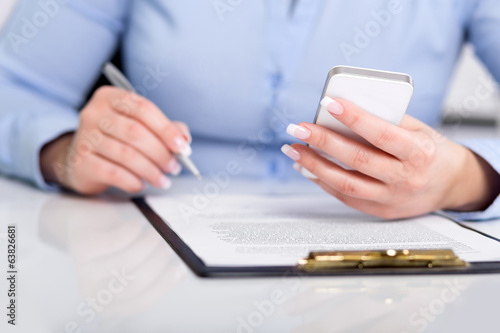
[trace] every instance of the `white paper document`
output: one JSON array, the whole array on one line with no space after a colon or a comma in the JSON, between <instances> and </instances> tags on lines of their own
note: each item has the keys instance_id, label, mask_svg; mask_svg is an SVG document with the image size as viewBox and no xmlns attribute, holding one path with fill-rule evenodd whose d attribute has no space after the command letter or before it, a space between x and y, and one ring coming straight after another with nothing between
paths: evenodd
<instances>
[{"instance_id":1,"label":"white paper document","mask_svg":"<svg viewBox=\"0 0 500 333\"><path fill-rule=\"evenodd\" d=\"M311 195L277 195L271 196L219 195L211 199L205 198L202 203L196 196L178 196L150 197L145 200L150 206L208 266L268 266L295 265L299 259L307 256L310 251L399 249L452 249L462 259L470 262L485 261L500 261L500 243L462 227L449 219L435 215L397 221L388 221L360 213L345 206L328 195Z\"/></svg>"}]
</instances>

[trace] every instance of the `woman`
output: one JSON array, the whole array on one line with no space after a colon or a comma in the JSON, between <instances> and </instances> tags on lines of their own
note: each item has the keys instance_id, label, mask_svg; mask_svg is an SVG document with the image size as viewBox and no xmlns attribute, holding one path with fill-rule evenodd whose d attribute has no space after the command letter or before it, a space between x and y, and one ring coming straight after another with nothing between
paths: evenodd
<instances>
[{"instance_id":1,"label":"woman","mask_svg":"<svg viewBox=\"0 0 500 333\"><path fill-rule=\"evenodd\" d=\"M374 147L360 145L323 128L307 123L289 126L288 132L303 141L317 146L356 170L346 171L320 157L303 145L283 146L283 152L319 178L315 182L348 205L368 213L389 218L412 216L440 209L456 210L458 218L483 219L500 216L499 190L500 186L500 140L482 140L458 144L441 137L430 127L439 123L441 103L460 50L466 39L473 43L479 56L496 78L500 80L500 3L494 0L348 1L305 0L242 1L236 0L205 1L131 0L25 0L20 3L3 31L0 55L0 81L1 171L33 182L42 188L63 187L85 194L97 194L112 186L131 192L142 190L143 179L157 187L169 188L171 182L163 173L178 174L181 168L171 153L190 154L192 137L193 158L203 173L220 170L231 160L238 160L246 176L292 178L290 164L279 152L279 147L291 139L284 131L288 124L312 119L326 74L332 66L341 64L409 73L416 83L414 96L401 126L397 127L375 118L347 101L327 99L322 101L332 115L372 143ZM119 43L122 47L124 70L142 97L109 87L99 89L82 108L86 94Z\"/></svg>"}]
</instances>

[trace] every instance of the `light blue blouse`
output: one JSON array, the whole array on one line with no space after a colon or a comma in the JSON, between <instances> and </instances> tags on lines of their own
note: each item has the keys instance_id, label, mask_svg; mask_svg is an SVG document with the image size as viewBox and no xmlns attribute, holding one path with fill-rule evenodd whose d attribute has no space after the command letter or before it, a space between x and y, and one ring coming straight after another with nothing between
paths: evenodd
<instances>
[{"instance_id":1,"label":"light blue blouse","mask_svg":"<svg viewBox=\"0 0 500 333\"><path fill-rule=\"evenodd\" d=\"M124 70L139 92L156 103L170 119L186 121L193 133L193 159L205 175L224 169L229 161L237 161L242 167L241 176L264 178L269 177L298 180L299 175L291 168L291 163L278 149L283 143L292 141L284 130L290 122L312 121L328 69L336 65L349 65L409 73L414 79L415 91L408 110L409 114L433 126L439 125L441 104L462 45L467 39L473 44L477 54L499 82L500 78L500 0L297 0L20 0L0 38L0 172L28 180L43 188L47 188L39 169L39 151L44 144L77 127L79 109L98 75L102 64L110 58L118 44L122 43ZM464 144L488 161L496 170L500 172L500 139L468 141ZM459 214L458 218L485 219L500 216L500 198L485 211Z\"/></svg>"}]
</instances>

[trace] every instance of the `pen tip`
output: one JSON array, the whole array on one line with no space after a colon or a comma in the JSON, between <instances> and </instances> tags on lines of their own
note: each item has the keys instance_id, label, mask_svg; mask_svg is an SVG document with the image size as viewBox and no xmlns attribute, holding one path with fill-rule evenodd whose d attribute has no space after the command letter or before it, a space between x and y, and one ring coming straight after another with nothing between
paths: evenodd
<instances>
[{"instance_id":1,"label":"pen tip","mask_svg":"<svg viewBox=\"0 0 500 333\"><path fill-rule=\"evenodd\" d=\"M202 178L201 174L197 174L196 177L198 180L202 180Z\"/></svg>"}]
</instances>

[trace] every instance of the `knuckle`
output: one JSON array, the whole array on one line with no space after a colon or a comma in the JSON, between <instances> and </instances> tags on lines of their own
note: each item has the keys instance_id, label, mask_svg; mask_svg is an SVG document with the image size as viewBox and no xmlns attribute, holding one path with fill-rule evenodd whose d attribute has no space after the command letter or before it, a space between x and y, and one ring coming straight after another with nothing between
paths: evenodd
<instances>
[{"instance_id":1,"label":"knuckle","mask_svg":"<svg viewBox=\"0 0 500 333\"><path fill-rule=\"evenodd\" d=\"M172 140L181 133L170 121L164 121L162 125L160 127L161 138L168 141Z\"/></svg>"},{"instance_id":2,"label":"knuckle","mask_svg":"<svg viewBox=\"0 0 500 333\"><path fill-rule=\"evenodd\" d=\"M424 165L426 165L431 161L434 159L434 153L431 151L425 149L422 151L423 161Z\"/></svg>"},{"instance_id":3,"label":"knuckle","mask_svg":"<svg viewBox=\"0 0 500 333\"><path fill-rule=\"evenodd\" d=\"M142 126L138 123L134 121L131 121L126 125L125 130L125 134L127 139L132 141L136 141L140 139L141 138L143 134L143 130Z\"/></svg>"},{"instance_id":4,"label":"knuckle","mask_svg":"<svg viewBox=\"0 0 500 333\"><path fill-rule=\"evenodd\" d=\"M405 181L411 176L412 172L412 168L406 163L400 163L396 168L396 172L392 173L389 173L388 176L390 176L389 181L391 183L400 183Z\"/></svg>"},{"instance_id":5,"label":"knuckle","mask_svg":"<svg viewBox=\"0 0 500 333\"><path fill-rule=\"evenodd\" d=\"M322 189L333 196L337 199L345 204L347 204L349 201L349 197L346 195L338 191L338 189L333 188L327 184L323 185L322 184Z\"/></svg>"},{"instance_id":6,"label":"knuckle","mask_svg":"<svg viewBox=\"0 0 500 333\"><path fill-rule=\"evenodd\" d=\"M409 178L408 178L406 182L406 186L412 193L416 193L421 191L425 188L427 184L427 178L419 175L415 175Z\"/></svg>"},{"instance_id":7,"label":"knuckle","mask_svg":"<svg viewBox=\"0 0 500 333\"><path fill-rule=\"evenodd\" d=\"M173 131L175 127L174 125L173 127L173 123L167 120L168 121L164 121L160 128L161 128L162 133L168 133Z\"/></svg>"},{"instance_id":8,"label":"knuckle","mask_svg":"<svg viewBox=\"0 0 500 333\"><path fill-rule=\"evenodd\" d=\"M356 194L357 190L356 186L353 180L348 177L343 178L340 183L338 188L340 192L346 195L351 196L355 194Z\"/></svg>"},{"instance_id":9,"label":"knuckle","mask_svg":"<svg viewBox=\"0 0 500 333\"><path fill-rule=\"evenodd\" d=\"M326 131L318 131L314 138L314 142L313 145L319 148L325 148L329 140L329 137Z\"/></svg>"},{"instance_id":10,"label":"knuckle","mask_svg":"<svg viewBox=\"0 0 500 333\"><path fill-rule=\"evenodd\" d=\"M345 120L346 125L349 127L356 127L360 120L360 114L357 112L351 112L349 117Z\"/></svg>"},{"instance_id":11,"label":"knuckle","mask_svg":"<svg viewBox=\"0 0 500 333\"><path fill-rule=\"evenodd\" d=\"M112 108L113 106L114 111L125 116L129 117L133 117L135 113L137 108L137 104L133 93L128 91L121 91L111 102Z\"/></svg>"},{"instance_id":12,"label":"knuckle","mask_svg":"<svg viewBox=\"0 0 500 333\"><path fill-rule=\"evenodd\" d=\"M127 163L136 159L137 158L137 154L135 150L127 145L121 145L119 149L119 154L120 160L121 160Z\"/></svg>"},{"instance_id":13,"label":"knuckle","mask_svg":"<svg viewBox=\"0 0 500 333\"><path fill-rule=\"evenodd\" d=\"M363 149L359 147L357 148L356 148L352 155L351 160L351 164L353 168L357 169L361 169L369 164L370 160L369 154Z\"/></svg>"},{"instance_id":14,"label":"knuckle","mask_svg":"<svg viewBox=\"0 0 500 333\"><path fill-rule=\"evenodd\" d=\"M426 160L427 161L431 160L435 157L436 151L436 147L434 142L431 139L427 139L423 141L422 146L422 151L423 155Z\"/></svg>"},{"instance_id":15,"label":"knuckle","mask_svg":"<svg viewBox=\"0 0 500 333\"><path fill-rule=\"evenodd\" d=\"M135 101L137 111L141 114L145 112L149 112L152 107L152 102L151 102L147 99L139 96Z\"/></svg>"},{"instance_id":16,"label":"knuckle","mask_svg":"<svg viewBox=\"0 0 500 333\"><path fill-rule=\"evenodd\" d=\"M129 117L134 115L137 110L137 101L135 96L134 93L127 91L122 91L124 92L120 92L120 94L112 103L114 108L117 112Z\"/></svg>"},{"instance_id":17,"label":"knuckle","mask_svg":"<svg viewBox=\"0 0 500 333\"><path fill-rule=\"evenodd\" d=\"M113 104L113 107L115 111L119 114L129 117L133 116L134 108L132 104L124 100L121 100Z\"/></svg>"},{"instance_id":18,"label":"knuckle","mask_svg":"<svg viewBox=\"0 0 500 333\"><path fill-rule=\"evenodd\" d=\"M409 161L413 166L418 167L424 166L434 159L434 152L431 150L423 148L416 148L410 153L409 157Z\"/></svg>"},{"instance_id":19,"label":"knuckle","mask_svg":"<svg viewBox=\"0 0 500 333\"><path fill-rule=\"evenodd\" d=\"M122 91L120 98L124 101L131 104L134 104L139 100L143 98L141 96L134 93L135 92L127 91Z\"/></svg>"},{"instance_id":20,"label":"knuckle","mask_svg":"<svg viewBox=\"0 0 500 333\"><path fill-rule=\"evenodd\" d=\"M393 131L389 128L384 126L376 136L374 144L376 146L383 146L387 144L394 140L394 136Z\"/></svg>"},{"instance_id":21,"label":"knuckle","mask_svg":"<svg viewBox=\"0 0 500 333\"><path fill-rule=\"evenodd\" d=\"M411 165L416 166L423 164L423 158L422 151L419 149L415 149L410 153L409 157L409 161Z\"/></svg>"}]
</instances>

